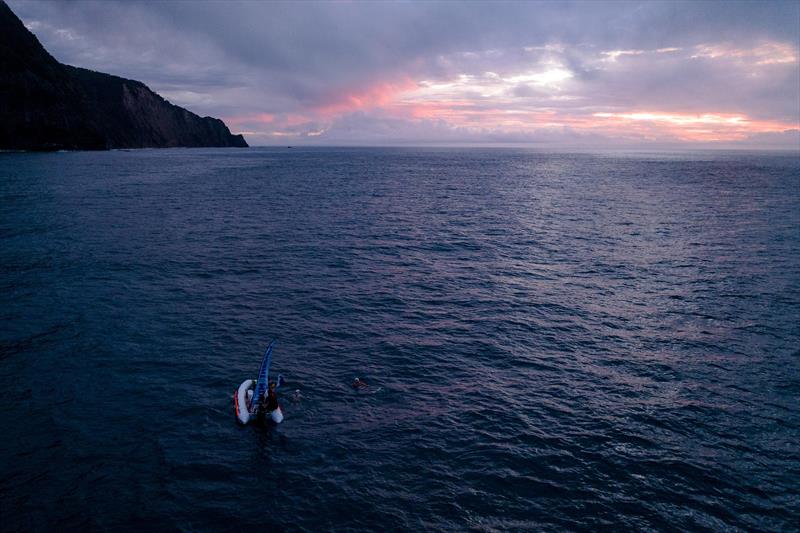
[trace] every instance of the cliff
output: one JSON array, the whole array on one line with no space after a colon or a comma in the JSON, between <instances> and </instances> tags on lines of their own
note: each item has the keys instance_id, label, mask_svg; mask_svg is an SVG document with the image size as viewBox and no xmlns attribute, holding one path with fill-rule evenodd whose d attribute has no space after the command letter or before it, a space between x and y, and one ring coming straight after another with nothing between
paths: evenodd
<instances>
[{"instance_id":1,"label":"cliff","mask_svg":"<svg viewBox=\"0 0 800 533\"><path fill-rule=\"evenodd\" d=\"M96 149L161 147L248 147L242 135L232 135L222 120L209 117L201 117L167 101L140 82L62 64L51 56L4 2L0 0L0 149L23 150Z\"/></svg>"}]
</instances>

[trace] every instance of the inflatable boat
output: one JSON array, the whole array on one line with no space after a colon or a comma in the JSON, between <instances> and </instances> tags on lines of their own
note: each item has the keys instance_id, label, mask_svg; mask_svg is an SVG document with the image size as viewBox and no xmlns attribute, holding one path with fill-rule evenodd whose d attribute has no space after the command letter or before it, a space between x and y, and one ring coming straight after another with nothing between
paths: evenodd
<instances>
[{"instance_id":1,"label":"inflatable boat","mask_svg":"<svg viewBox=\"0 0 800 533\"><path fill-rule=\"evenodd\" d=\"M275 340L268 347L265 353L257 379L247 379L242 382L234 394L234 404L237 421L243 425L247 424L256 416L256 412L258 405L258 398L267 393L269 379L269 367L271 360L271 355ZM274 423L278 424L282 422L284 417L279 405L276 409L268 413L270 418Z\"/></svg>"}]
</instances>

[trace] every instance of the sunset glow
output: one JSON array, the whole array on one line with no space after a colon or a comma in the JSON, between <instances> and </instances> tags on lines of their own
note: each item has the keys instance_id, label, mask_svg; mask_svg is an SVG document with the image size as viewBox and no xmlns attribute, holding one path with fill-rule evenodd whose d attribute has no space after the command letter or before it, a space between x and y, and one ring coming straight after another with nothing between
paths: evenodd
<instances>
[{"instance_id":1,"label":"sunset glow","mask_svg":"<svg viewBox=\"0 0 800 533\"><path fill-rule=\"evenodd\" d=\"M124 72L143 80L170 100L202 114L221 116L234 132L246 132L251 144L287 143L373 144L414 143L555 143L569 145L665 144L800 147L800 8L790 3L679 3L675 2L458 4L436 3L305 3L297 6L279 3L200 3L193 7L194 18L182 19L180 3L125 4L126 18L116 12L109 20L148 20L134 33L109 22L117 39L104 34L70 3L17 2L26 24L63 60L110 72ZM110 8L104 3L84 5L101 20ZM225 33L200 21L226 19ZM125 41L140 42L137 54L127 57ZM312 20L336 21L323 28Z\"/></svg>"},{"instance_id":2,"label":"sunset glow","mask_svg":"<svg viewBox=\"0 0 800 533\"><path fill-rule=\"evenodd\" d=\"M740 142L760 134L798 134L800 126L788 116L785 120L758 118L736 107L681 110L678 103L671 102L668 110L642 110L636 98L630 97L628 102L615 101L614 94L593 95L591 82L579 78L563 59L570 51L563 46L551 45L546 47L523 50L528 54L535 52L535 59L524 69L509 68L457 73L449 77L414 79L409 75L397 80L374 83L362 90L344 91L292 120L289 115L268 121L274 128L270 134L279 136L304 135L316 138L335 128L338 119L355 113L372 115L413 124L433 124L478 136L490 132L522 137L570 132L630 141L663 142ZM762 43L752 48L736 48L725 44L598 51L587 57L585 63L592 66L597 78L623 84L626 76L635 76L639 62L645 61L649 69L662 62L667 67L677 62L690 66L705 61L722 62L726 68L740 70L744 76L775 75L775 69L797 70L798 55L793 47L785 43ZM482 66L482 59L503 55L500 50L461 53ZM230 122L242 123L238 117Z\"/></svg>"}]
</instances>

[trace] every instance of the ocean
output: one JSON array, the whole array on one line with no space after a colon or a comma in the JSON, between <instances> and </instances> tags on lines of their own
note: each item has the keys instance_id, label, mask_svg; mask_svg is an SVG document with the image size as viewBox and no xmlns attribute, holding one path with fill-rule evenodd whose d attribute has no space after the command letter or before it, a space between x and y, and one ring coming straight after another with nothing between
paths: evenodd
<instances>
[{"instance_id":1,"label":"ocean","mask_svg":"<svg viewBox=\"0 0 800 533\"><path fill-rule=\"evenodd\" d=\"M0 154L0 431L0 524L1 530L330 531L797 530L800 519L800 159L797 153L685 152L550 153L542 150L428 148L267 148ZM277 338L271 370L287 378L278 395L286 418L278 427L237 426L232 393L244 379L255 377L264 348ZM349 386L356 376L371 386L359 392Z\"/></svg>"}]
</instances>

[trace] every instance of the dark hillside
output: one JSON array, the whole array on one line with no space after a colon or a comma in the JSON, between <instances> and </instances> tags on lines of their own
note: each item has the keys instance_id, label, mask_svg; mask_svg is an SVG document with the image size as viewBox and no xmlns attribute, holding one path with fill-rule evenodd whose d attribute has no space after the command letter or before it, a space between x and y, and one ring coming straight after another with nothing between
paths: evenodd
<instances>
[{"instance_id":1,"label":"dark hillside","mask_svg":"<svg viewBox=\"0 0 800 533\"><path fill-rule=\"evenodd\" d=\"M149 147L247 147L242 135L232 135L221 119L202 117L168 102L140 82L62 64L53 58L10 9L4 1L0 0L0 149L31 150L136 148Z\"/></svg>"}]
</instances>

